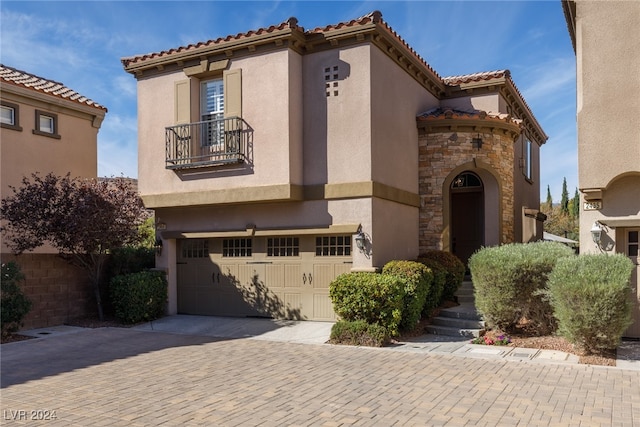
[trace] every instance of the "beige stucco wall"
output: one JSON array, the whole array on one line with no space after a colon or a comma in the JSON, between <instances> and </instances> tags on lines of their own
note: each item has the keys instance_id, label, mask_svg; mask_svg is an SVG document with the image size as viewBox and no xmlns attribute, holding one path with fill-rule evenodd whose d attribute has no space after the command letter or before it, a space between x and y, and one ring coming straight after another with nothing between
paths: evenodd
<instances>
[{"instance_id":1,"label":"beige stucco wall","mask_svg":"<svg viewBox=\"0 0 640 427\"><path fill-rule=\"evenodd\" d=\"M306 185L366 181L371 180L371 102L370 51L368 45L363 45L340 50L336 49L305 55L303 59L304 69L304 181ZM325 68L330 68L330 96L326 96L325 79ZM337 66L338 79L333 79L333 68ZM338 95L333 94L337 89Z\"/></svg>"},{"instance_id":2,"label":"beige stucco wall","mask_svg":"<svg viewBox=\"0 0 640 427\"><path fill-rule=\"evenodd\" d=\"M640 226L640 118L640 54L640 2L583 1L576 1L576 27L578 158L579 186L581 190L601 189L602 210L580 210L580 230L581 252L599 252L591 238L590 230L596 220L626 226ZM608 226L603 235L603 246L606 251L623 251L622 244L616 242L616 231ZM614 217L625 221L610 221ZM581 194L583 204L586 194Z\"/></svg>"},{"instance_id":3,"label":"beige stucco wall","mask_svg":"<svg viewBox=\"0 0 640 427\"><path fill-rule=\"evenodd\" d=\"M418 131L415 120L416 116L439 105L439 101L386 55L377 48L373 48L371 52L371 86L368 90L371 94L371 114L370 118L372 155L372 176L373 180L418 194Z\"/></svg>"},{"instance_id":4,"label":"beige stucco wall","mask_svg":"<svg viewBox=\"0 0 640 427\"><path fill-rule=\"evenodd\" d=\"M604 188L617 176L626 171L640 171L640 54L640 1L576 1L576 22L577 96L579 183L580 188Z\"/></svg>"},{"instance_id":5,"label":"beige stucco wall","mask_svg":"<svg viewBox=\"0 0 640 427\"><path fill-rule=\"evenodd\" d=\"M48 95L40 94L28 89L3 84L0 89L2 93L2 100L19 105L19 125L23 127L21 131L0 127L0 177L1 197L4 198L13 194L9 186L20 187L23 176L30 178L32 173L38 172L42 176L51 173L61 176L70 173L71 177L97 178L97 134L104 115L104 111L89 107ZM34 134L36 109L57 115L59 139ZM45 247L34 250L37 253L55 253L52 247ZM2 241L2 254L10 251Z\"/></svg>"},{"instance_id":6,"label":"beige stucco wall","mask_svg":"<svg viewBox=\"0 0 640 427\"><path fill-rule=\"evenodd\" d=\"M301 137L300 108L300 83L288 78L289 71L300 67L301 62L295 53L285 50L269 54L230 60L229 69L242 69L242 116L253 130L252 163L236 169L217 170L208 174L181 174L165 168L165 127L174 125L174 83L188 78L180 71L138 80L139 178L140 182L139 189L142 197L149 195L187 193L211 189L211 178L215 178L215 188L219 190L243 187L254 187L284 184L299 183L301 175L300 152ZM199 82L194 79L193 86Z\"/></svg>"}]
</instances>

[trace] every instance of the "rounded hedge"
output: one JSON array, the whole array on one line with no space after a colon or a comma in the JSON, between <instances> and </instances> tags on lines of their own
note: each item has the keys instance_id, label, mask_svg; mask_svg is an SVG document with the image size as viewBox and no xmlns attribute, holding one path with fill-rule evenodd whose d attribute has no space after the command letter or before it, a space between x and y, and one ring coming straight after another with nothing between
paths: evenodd
<instances>
[{"instance_id":1,"label":"rounded hedge","mask_svg":"<svg viewBox=\"0 0 640 427\"><path fill-rule=\"evenodd\" d=\"M526 320L532 334L543 335L553 332L557 326L552 309L544 294L548 277L559 259L575 256L573 250L562 244L554 242L535 242L523 244L510 244L494 247L483 248L473 254L469 261L469 265L474 285L476 307L483 316L489 327L509 331L513 330L522 320Z\"/></svg>"},{"instance_id":2,"label":"rounded hedge","mask_svg":"<svg viewBox=\"0 0 640 427\"><path fill-rule=\"evenodd\" d=\"M144 271L135 273L116 276L111 280L110 285L111 295L116 317L126 323L137 323L156 319L164 315L168 296L166 275L160 271Z\"/></svg>"},{"instance_id":3,"label":"rounded hedge","mask_svg":"<svg viewBox=\"0 0 640 427\"><path fill-rule=\"evenodd\" d=\"M548 291L555 315L558 320L559 332L569 340L589 353L595 353L616 348L625 330L631 323L630 277L635 266L627 257L621 254L611 255L599 254L560 259L549 277Z\"/></svg>"},{"instance_id":4,"label":"rounded hedge","mask_svg":"<svg viewBox=\"0 0 640 427\"><path fill-rule=\"evenodd\" d=\"M454 296L464 279L465 271L465 266L459 258L453 254L449 252L438 250L431 250L421 254L418 258L418 262L422 262L423 259L430 259L436 261L444 267L447 273L441 298L444 301L454 300Z\"/></svg>"},{"instance_id":5,"label":"rounded hedge","mask_svg":"<svg viewBox=\"0 0 640 427\"><path fill-rule=\"evenodd\" d=\"M333 304L335 313L343 320L352 321L362 320L370 324L377 324L384 327L392 337L399 334L399 326L402 319L402 312L405 292L403 280L393 275L365 272L353 272L340 275L330 283L329 294Z\"/></svg>"},{"instance_id":6,"label":"rounded hedge","mask_svg":"<svg viewBox=\"0 0 640 427\"><path fill-rule=\"evenodd\" d=\"M426 301L427 296L433 283L433 274L429 268L423 264L417 262L401 260L395 260L387 263L382 270L382 274L389 274L397 276L403 281L405 292L401 323L400 327L405 330L413 330L417 325L420 320L422 311Z\"/></svg>"}]
</instances>

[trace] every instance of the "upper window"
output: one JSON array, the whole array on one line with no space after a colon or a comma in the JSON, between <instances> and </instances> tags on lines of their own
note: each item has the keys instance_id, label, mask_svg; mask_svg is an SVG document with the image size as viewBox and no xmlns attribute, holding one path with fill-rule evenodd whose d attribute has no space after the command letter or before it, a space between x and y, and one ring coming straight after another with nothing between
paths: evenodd
<instances>
[{"instance_id":1,"label":"upper window","mask_svg":"<svg viewBox=\"0 0 640 427\"><path fill-rule=\"evenodd\" d=\"M523 154L523 173L528 180L532 180L532 143L529 139L525 137L524 139Z\"/></svg>"},{"instance_id":2,"label":"upper window","mask_svg":"<svg viewBox=\"0 0 640 427\"><path fill-rule=\"evenodd\" d=\"M60 139L60 135L58 133L58 119L56 114L36 110L35 128L32 133L36 134L50 137Z\"/></svg>"},{"instance_id":3,"label":"upper window","mask_svg":"<svg viewBox=\"0 0 640 427\"><path fill-rule=\"evenodd\" d=\"M205 81L201 83L201 119L203 123L202 142L202 146L210 146L219 145L224 142L224 85L222 79Z\"/></svg>"},{"instance_id":4,"label":"upper window","mask_svg":"<svg viewBox=\"0 0 640 427\"><path fill-rule=\"evenodd\" d=\"M2 102L1 107L0 123L3 128L7 128L17 130L23 130L19 125L19 106L15 104L6 102Z\"/></svg>"}]
</instances>

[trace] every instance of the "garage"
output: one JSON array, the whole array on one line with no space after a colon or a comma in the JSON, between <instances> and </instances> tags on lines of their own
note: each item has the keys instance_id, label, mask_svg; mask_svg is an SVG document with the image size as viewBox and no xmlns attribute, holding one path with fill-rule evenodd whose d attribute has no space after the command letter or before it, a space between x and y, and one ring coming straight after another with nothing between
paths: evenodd
<instances>
[{"instance_id":1,"label":"garage","mask_svg":"<svg viewBox=\"0 0 640 427\"><path fill-rule=\"evenodd\" d=\"M303 234L271 231L249 235L179 239L177 250L177 305L179 313L188 314L226 316L249 316L322 321L332 321L336 319L329 296L329 284L338 275L350 271L352 266L352 234Z\"/></svg>"}]
</instances>

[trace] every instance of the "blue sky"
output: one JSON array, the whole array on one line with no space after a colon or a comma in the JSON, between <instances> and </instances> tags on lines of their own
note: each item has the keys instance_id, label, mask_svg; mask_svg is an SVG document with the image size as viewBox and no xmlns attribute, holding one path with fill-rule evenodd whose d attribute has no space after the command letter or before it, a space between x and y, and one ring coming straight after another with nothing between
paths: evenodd
<instances>
[{"instance_id":1,"label":"blue sky","mask_svg":"<svg viewBox=\"0 0 640 427\"><path fill-rule=\"evenodd\" d=\"M256 1L139 1L19 1L1 0L0 5L0 59L3 64L58 81L106 106L109 110L98 136L98 175L137 177L136 80L124 71L120 61L122 57L158 51L278 24L294 15L305 29L352 20L375 10L381 11L384 19L399 35L443 77L509 68L514 81L549 137L541 152L541 200L545 201L548 184L555 202L560 200L563 178L566 177L571 197L577 184L575 60L560 1L359 1Z\"/></svg>"}]
</instances>

